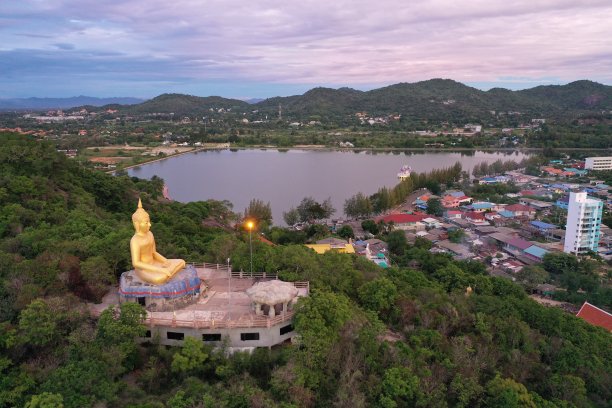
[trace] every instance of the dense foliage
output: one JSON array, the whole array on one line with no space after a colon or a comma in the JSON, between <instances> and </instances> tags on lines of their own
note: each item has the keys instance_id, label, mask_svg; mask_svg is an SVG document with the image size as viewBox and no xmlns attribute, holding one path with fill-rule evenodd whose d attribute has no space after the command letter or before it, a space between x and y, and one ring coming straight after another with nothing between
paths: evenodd
<instances>
[{"instance_id":1,"label":"dense foliage","mask_svg":"<svg viewBox=\"0 0 612 408\"><path fill-rule=\"evenodd\" d=\"M90 318L82 299L96 299L127 265L128 240L132 233L130 218L139 191L151 215L158 244L170 256L182 256L189 260L224 261L230 254L235 268L246 268L249 262L246 232L207 227L201 221L213 217L221 224L231 215L217 202L161 203L159 183L91 172L55 153L53 147L3 134L0 149L0 407L79 407L106 406L139 408L170 407L401 407L405 406L512 407L607 407L612 399L612 341L610 334L558 309L542 307L527 297L522 288L506 280L487 276L482 263L458 262L445 255L431 254L423 240L409 247L402 232L389 232L388 240L395 266L385 270L362 258L333 252L320 255L300 245L266 245L256 240L253 244L255 269L276 272L285 280L310 280L312 295L299 303L294 325L300 335L299 344L230 355L188 338L181 349L135 342L143 334L142 309L136 304L124 304L119 314L108 309L96 321ZM468 285L475 289L470 297L465 294Z\"/></svg>"}]
</instances>

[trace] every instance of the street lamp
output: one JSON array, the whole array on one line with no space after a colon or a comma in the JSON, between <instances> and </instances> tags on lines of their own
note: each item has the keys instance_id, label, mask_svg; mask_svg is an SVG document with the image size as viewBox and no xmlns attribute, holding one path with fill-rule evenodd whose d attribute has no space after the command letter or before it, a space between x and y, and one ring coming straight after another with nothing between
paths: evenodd
<instances>
[{"instance_id":1,"label":"street lamp","mask_svg":"<svg viewBox=\"0 0 612 408\"><path fill-rule=\"evenodd\" d=\"M252 230L254 226L254 222L252 221L247 221L246 226L249 231L249 236L250 256L250 266L251 278L253 274L253 258L252 239Z\"/></svg>"}]
</instances>

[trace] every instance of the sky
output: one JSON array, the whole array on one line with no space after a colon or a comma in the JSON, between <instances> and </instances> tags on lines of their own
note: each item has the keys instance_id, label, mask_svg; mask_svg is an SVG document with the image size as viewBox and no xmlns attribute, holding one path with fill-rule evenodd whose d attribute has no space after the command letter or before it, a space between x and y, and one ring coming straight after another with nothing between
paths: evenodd
<instances>
[{"instance_id":1,"label":"sky","mask_svg":"<svg viewBox=\"0 0 612 408\"><path fill-rule=\"evenodd\" d=\"M146 98L169 92L176 92L202 96L215 95L245 99L300 94L316 86L341 87L345 86L366 90L401 82L414 82L435 78L448 78L485 90L494 87L516 89L588 79L612 85L612 0L332 0L169 0L0 0L0 97L132 96Z\"/></svg>"}]
</instances>

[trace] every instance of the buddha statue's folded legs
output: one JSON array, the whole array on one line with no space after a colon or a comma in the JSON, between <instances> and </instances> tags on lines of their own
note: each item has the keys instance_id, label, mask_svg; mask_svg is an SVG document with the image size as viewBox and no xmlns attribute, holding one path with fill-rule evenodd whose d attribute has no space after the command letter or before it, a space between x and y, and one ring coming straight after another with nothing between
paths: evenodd
<instances>
[{"instance_id":1,"label":"buddha statue's folded legs","mask_svg":"<svg viewBox=\"0 0 612 408\"><path fill-rule=\"evenodd\" d=\"M162 264L158 262L150 265L152 267L138 268L134 269L136 274L141 280L155 284L163 284L170 280L174 275L185 267L185 261L181 259L168 259L166 263Z\"/></svg>"}]
</instances>

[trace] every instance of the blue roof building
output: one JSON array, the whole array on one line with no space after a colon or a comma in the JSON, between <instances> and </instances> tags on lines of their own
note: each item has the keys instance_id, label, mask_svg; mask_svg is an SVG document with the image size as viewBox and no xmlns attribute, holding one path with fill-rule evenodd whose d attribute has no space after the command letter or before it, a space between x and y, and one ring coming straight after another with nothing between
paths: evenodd
<instances>
[{"instance_id":1,"label":"blue roof building","mask_svg":"<svg viewBox=\"0 0 612 408\"><path fill-rule=\"evenodd\" d=\"M556 200L555 205L556 206L559 208L566 210L568 210L569 202L569 195L563 196Z\"/></svg>"},{"instance_id":2,"label":"blue roof building","mask_svg":"<svg viewBox=\"0 0 612 408\"><path fill-rule=\"evenodd\" d=\"M455 191L457 192L453 192L448 195L451 195L453 197L461 197L465 196L465 193L462 191Z\"/></svg>"},{"instance_id":3,"label":"blue roof building","mask_svg":"<svg viewBox=\"0 0 612 408\"><path fill-rule=\"evenodd\" d=\"M537 259L540 260L548 253L548 251L542 248L535 245L532 245L524 250L523 252L528 255Z\"/></svg>"},{"instance_id":4,"label":"blue roof building","mask_svg":"<svg viewBox=\"0 0 612 408\"><path fill-rule=\"evenodd\" d=\"M514 218L515 216L513 212L505 210L498 212L499 215L505 218Z\"/></svg>"},{"instance_id":5,"label":"blue roof building","mask_svg":"<svg viewBox=\"0 0 612 408\"><path fill-rule=\"evenodd\" d=\"M544 231L555 229L557 228L555 225L536 220L535 221L531 221L530 224L539 230Z\"/></svg>"},{"instance_id":6,"label":"blue roof building","mask_svg":"<svg viewBox=\"0 0 612 408\"><path fill-rule=\"evenodd\" d=\"M467 207L476 210L486 210L491 209L493 208L493 204L488 202L477 202L479 203L474 203Z\"/></svg>"}]
</instances>

